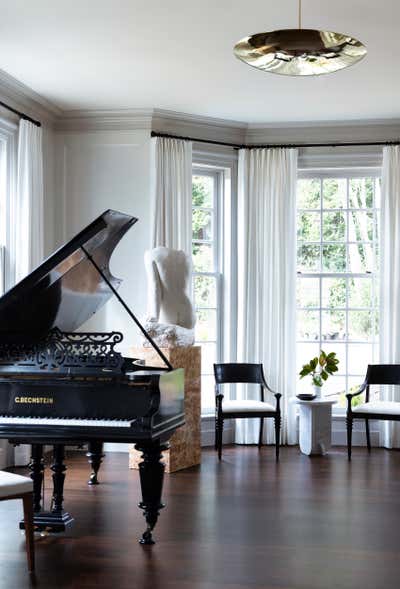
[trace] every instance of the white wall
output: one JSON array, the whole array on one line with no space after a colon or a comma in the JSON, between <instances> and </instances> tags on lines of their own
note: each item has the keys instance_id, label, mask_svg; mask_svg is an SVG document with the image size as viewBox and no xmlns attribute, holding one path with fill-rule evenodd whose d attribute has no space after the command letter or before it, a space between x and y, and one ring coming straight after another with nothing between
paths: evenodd
<instances>
[{"instance_id":1,"label":"white wall","mask_svg":"<svg viewBox=\"0 0 400 589\"><path fill-rule=\"evenodd\" d=\"M56 213L55 206L56 206L55 197L55 134L53 129L47 125L43 125L43 171L44 193L44 256L46 257L54 251L55 247L55 217Z\"/></svg>"},{"instance_id":2,"label":"white wall","mask_svg":"<svg viewBox=\"0 0 400 589\"><path fill-rule=\"evenodd\" d=\"M144 252L151 244L150 167L150 133L145 130L127 131L111 131L59 133L57 137L56 166L56 183L58 190L56 197L56 244L60 245L64 241L69 239L83 227L108 208L116 209L139 218L138 223L129 230L115 250L110 266L112 273L123 280L119 292L141 321L146 313L146 280L143 259ZM93 331L121 331L124 335L124 344L119 350L125 354L131 345L139 344L140 338L137 328L115 298L109 301L84 328Z\"/></svg>"}]
</instances>

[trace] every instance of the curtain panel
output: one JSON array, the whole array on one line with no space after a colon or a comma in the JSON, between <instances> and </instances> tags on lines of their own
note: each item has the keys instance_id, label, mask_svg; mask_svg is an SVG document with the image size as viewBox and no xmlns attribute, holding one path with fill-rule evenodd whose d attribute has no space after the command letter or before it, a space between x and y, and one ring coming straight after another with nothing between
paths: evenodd
<instances>
[{"instance_id":1,"label":"curtain panel","mask_svg":"<svg viewBox=\"0 0 400 589\"><path fill-rule=\"evenodd\" d=\"M18 282L43 260L43 164L42 141L42 129L26 120L21 120L19 127L17 173L17 193L14 213L11 217L15 219L15 281Z\"/></svg>"},{"instance_id":2,"label":"curtain panel","mask_svg":"<svg viewBox=\"0 0 400 589\"><path fill-rule=\"evenodd\" d=\"M239 150L238 232L238 274L240 278L238 286L238 362L263 362L266 379L272 389L282 394L282 443L294 444L297 440L296 429L295 406L290 401L295 394L295 358L296 228L296 202L297 150L279 148ZM236 443L257 443L260 419L236 420ZM258 399L259 391L242 385L236 389L237 398ZM265 426L265 442L274 443L274 430L266 419Z\"/></svg>"},{"instance_id":3,"label":"curtain panel","mask_svg":"<svg viewBox=\"0 0 400 589\"><path fill-rule=\"evenodd\" d=\"M400 283L400 146L388 146L383 148L382 186L381 197L380 250L380 363L400 364L400 307L399 303ZM381 445L389 448L400 447L400 424L397 422L381 421ZM381 400L400 402L400 387L394 386L382 388L380 392Z\"/></svg>"},{"instance_id":4,"label":"curtain panel","mask_svg":"<svg viewBox=\"0 0 400 589\"><path fill-rule=\"evenodd\" d=\"M192 234L192 143L184 140L156 137L153 141L153 151L155 177L153 181L155 194L154 203L154 221L152 239L152 247L162 246L185 251L190 257L192 250L191 244Z\"/></svg>"},{"instance_id":5,"label":"curtain panel","mask_svg":"<svg viewBox=\"0 0 400 589\"><path fill-rule=\"evenodd\" d=\"M12 248L15 267L15 282L19 282L33 269L42 262L44 256L43 239L43 166L42 129L26 120L21 120L19 125L17 167L17 186L15 202L10 215L14 228L14 237L15 241ZM23 445L15 448L12 462L16 465L24 465L28 463L30 458L30 447Z\"/></svg>"}]
</instances>

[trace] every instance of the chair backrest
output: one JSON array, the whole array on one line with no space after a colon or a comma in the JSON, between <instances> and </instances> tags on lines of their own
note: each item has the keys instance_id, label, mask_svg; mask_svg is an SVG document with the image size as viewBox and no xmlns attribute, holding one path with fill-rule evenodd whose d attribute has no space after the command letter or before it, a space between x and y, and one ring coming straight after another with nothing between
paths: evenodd
<instances>
[{"instance_id":1,"label":"chair backrest","mask_svg":"<svg viewBox=\"0 0 400 589\"><path fill-rule=\"evenodd\" d=\"M368 365L366 377L366 381L368 385L374 384L391 385L400 385L400 364L375 364L373 365Z\"/></svg>"},{"instance_id":2,"label":"chair backrest","mask_svg":"<svg viewBox=\"0 0 400 589\"><path fill-rule=\"evenodd\" d=\"M265 381L264 377L262 364L236 363L223 363L221 364L214 364L214 372L216 384L233 383L251 383L263 385Z\"/></svg>"},{"instance_id":3,"label":"chair backrest","mask_svg":"<svg viewBox=\"0 0 400 589\"><path fill-rule=\"evenodd\" d=\"M373 365L368 365L365 381L367 385L366 390L366 401L369 402L370 390L370 385L400 385L400 364L375 364Z\"/></svg>"}]
</instances>

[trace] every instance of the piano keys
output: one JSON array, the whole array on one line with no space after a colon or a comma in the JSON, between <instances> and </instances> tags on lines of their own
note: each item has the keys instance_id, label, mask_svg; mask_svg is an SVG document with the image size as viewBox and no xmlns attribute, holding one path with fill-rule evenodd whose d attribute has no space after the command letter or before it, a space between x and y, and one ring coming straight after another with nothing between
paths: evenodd
<instances>
[{"instance_id":1,"label":"piano keys","mask_svg":"<svg viewBox=\"0 0 400 589\"><path fill-rule=\"evenodd\" d=\"M147 526L140 540L142 544L154 544L152 533L163 505L161 499L164 470L161 457L170 437L184 422L184 377L182 369L174 369L117 292L121 281L111 275L109 268L110 257L121 237L138 219L116 211L108 210L46 260L28 276L0 298L0 438L7 438L12 444L27 443L32 447L30 466L34 487L35 526L38 530L61 531L72 521L72 516L63 507L65 470L64 445L88 445L88 457L93 470L88 484L96 484L103 453L103 442L134 443L143 455L140 471L142 498L139 507L143 510ZM77 330L113 296L117 297L131 319L148 339L165 363L165 368L143 366L133 359L123 357L117 349L123 338L120 332L88 333ZM52 506L49 511L43 511L41 496L44 472L43 445L53 445L53 487Z\"/></svg>"}]
</instances>

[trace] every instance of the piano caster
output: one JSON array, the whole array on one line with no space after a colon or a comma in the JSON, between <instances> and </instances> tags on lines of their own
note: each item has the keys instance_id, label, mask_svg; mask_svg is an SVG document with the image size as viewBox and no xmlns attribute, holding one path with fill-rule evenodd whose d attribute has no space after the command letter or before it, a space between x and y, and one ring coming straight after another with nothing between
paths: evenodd
<instances>
[{"instance_id":1,"label":"piano caster","mask_svg":"<svg viewBox=\"0 0 400 589\"><path fill-rule=\"evenodd\" d=\"M88 451L85 455L88 457L88 461L92 468L92 472L88 481L88 485L92 486L99 484L98 477L98 472L101 464L104 457L103 448L103 442L90 442L88 445Z\"/></svg>"},{"instance_id":2,"label":"piano caster","mask_svg":"<svg viewBox=\"0 0 400 589\"><path fill-rule=\"evenodd\" d=\"M98 485L99 483L97 476L97 473L93 472L94 473L91 473L90 477L87 483L90 486L94 485Z\"/></svg>"},{"instance_id":3,"label":"piano caster","mask_svg":"<svg viewBox=\"0 0 400 589\"><path fill-rule=\"evenodd\" d=\"M140 544L143 545L153 545L156 543L155 542L152 537L152 533L151 529L147 529L143 534L141 539L139 541Z\"/></svg>"}]
</instances>

